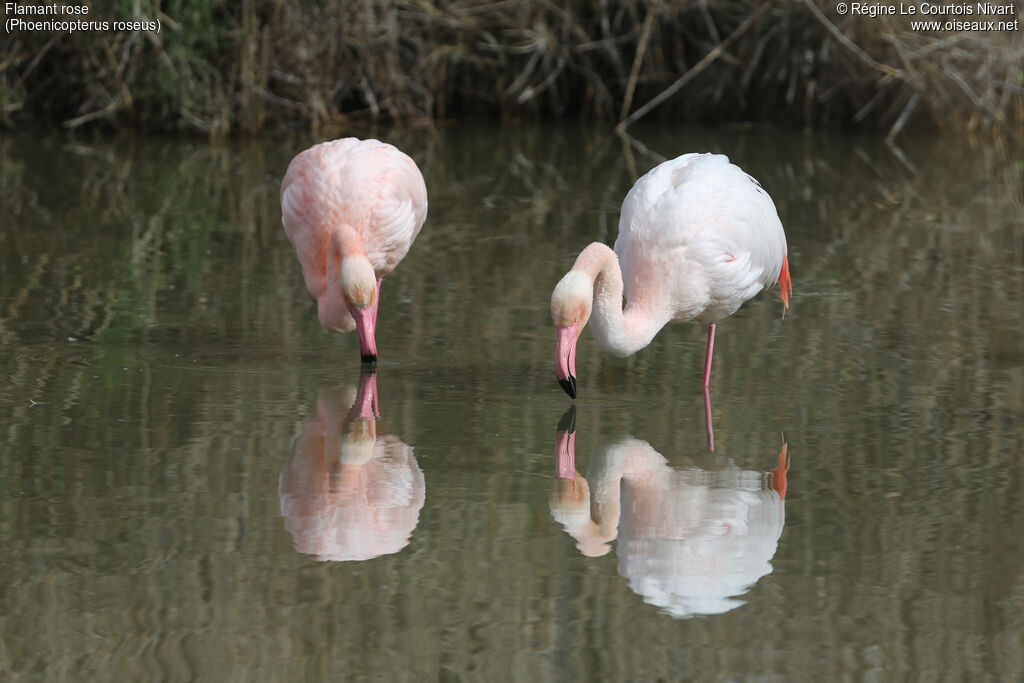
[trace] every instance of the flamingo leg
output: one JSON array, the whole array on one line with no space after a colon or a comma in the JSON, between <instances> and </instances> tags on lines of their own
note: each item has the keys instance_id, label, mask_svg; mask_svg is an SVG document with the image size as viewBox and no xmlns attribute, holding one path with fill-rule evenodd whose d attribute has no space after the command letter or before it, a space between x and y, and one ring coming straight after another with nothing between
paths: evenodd
<instances>
[{"instance_id":1,"label":"flamingo leg","mask_svg":"<svg viewBox=\"0 0 1024 683\"><path fill-rule=\"evenodd\" d=\"M705 365L703 382L703 386L706 390L709 385L711 370L713 351L716 323L710 323L709 327Z\"/></svg>"},{"instance_id":2,"label":"flamingo leg","mask_svg":"<svg viewBox=\"0 0 1024 683\"><path fill-rule=\"evenodd\" d=\"M711 409L711 404L709 392L707 385L705 385L703 390L705 411L706 428L709 451L714 452L714 436Z\"/></svg>"}]
</instances>

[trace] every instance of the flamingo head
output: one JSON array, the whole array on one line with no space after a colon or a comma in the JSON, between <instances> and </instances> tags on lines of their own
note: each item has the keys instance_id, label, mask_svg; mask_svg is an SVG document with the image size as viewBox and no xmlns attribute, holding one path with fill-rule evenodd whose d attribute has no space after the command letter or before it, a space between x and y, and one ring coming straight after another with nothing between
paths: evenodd
<instances>
[{"instance_id":1,"label":"flamingo head","mask_svg":"<svg viewBox=\"0 0 1024 683\"><path fill-rule=\"evenodd\" d=\"M376 276L372 266L365 257L352 257L342 260L340 270L340 285L347 308L355 323L362 361L370 365L376 364L377 354L375 339L375 326L378 301L378 289Z\"/></svg>"},{"instance_id":2,"label":"flamingo head","mask_svg":"<svg viewBox=\"0 0 1024 683\"><path fill-rule=\"evenodd\" d=\"M561 279L553 291L551 303L551 315L557 331L556 376L561 387L572 398L576 398L575 352L578 338L588 321L592 310L593 294L593 284L586 274L573 269Z\"/></svg>"}]
</instances>

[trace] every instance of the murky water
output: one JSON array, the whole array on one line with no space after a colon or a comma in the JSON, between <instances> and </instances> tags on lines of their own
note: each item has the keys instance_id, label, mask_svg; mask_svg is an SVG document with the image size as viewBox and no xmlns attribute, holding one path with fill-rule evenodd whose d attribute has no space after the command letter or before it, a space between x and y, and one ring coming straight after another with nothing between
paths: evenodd
<instances>
[{"instance_id":1,"label":"murky water","mask_svg":"<svg viewBox=\"0 0 1024 683\"><path fill-rule=\"evenodd\" d=\"M286 164L311 138L215 147L190 142L17 137L0 140L0 545L0 676L44 680L316 680L363 675L383 680L922 679L1010 680L1024 678L1024 343L1024 162L1019 152L947 138L907 140L899 151L870 140L766 130L639 129L632 144L598 129L455 126L383 133L419 161L431 196L429 220L406 261L384 283L377 337L382 363L375 377L360 376L356 339L323 332L280 224L277 191ZM764 293L719 327L709 407L717 449L708 451L701 377L705 332L696 324L669 327L635 357L621 361L599 351L587 332L579 347L580 400L574 414L555 380L549 291L587 241L615 239L618 206L633 180L663 157L704 149L726 152L753 174L774 197L789 237L795 300L784 321L776 292Z\"/></svg>"}]
</instances>

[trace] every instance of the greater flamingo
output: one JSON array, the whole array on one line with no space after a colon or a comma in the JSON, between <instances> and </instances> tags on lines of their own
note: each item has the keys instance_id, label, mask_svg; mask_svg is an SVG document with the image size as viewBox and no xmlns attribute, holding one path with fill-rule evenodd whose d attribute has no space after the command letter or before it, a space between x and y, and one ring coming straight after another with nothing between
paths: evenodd
<instances>
[{"instance_id":1,"label":"greater flamingo","mask_svg":"<svg viewBox=\"0 0 1024 683\"><path fill-rule=\"evenodd\" d=\"M325 329L336 332L357 331L362 361L372 365L377 359L375 332L381 278L391 272L404 257L423 225L427 211L427 195L423 177L413 160L390 144L371 139L348 138L319 144L297 155L290 164L281 187L282 223L299 259L308 291L317 300L319 319Z\"/></svg>"},{"instance_id":2,"label":"greater flamingo","mask_svg":"<svg viewBox=\"0 0 1024 683\"><path fill-rule=\"evenodd\" d=\"M558 282L552 294L551 315L557 330L557 379L572 399L577 393L575 354L578 337L590 318L597 345L622 358L646 347L667 323L697 320L709 325L703 385L709 384L716 323L728 316L765 287L779 283L785 313L791 292L786 238L773 201L757 181L721 155L691 153L660 164L638 180L623 201L614 251L602 243L591 243L579 255L572 269Z\"/></svg>"}]
</instances>

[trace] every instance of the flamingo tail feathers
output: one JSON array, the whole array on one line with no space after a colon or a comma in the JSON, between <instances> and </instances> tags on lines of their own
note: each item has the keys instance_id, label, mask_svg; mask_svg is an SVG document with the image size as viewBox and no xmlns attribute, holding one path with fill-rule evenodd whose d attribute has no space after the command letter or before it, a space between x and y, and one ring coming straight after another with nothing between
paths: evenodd
<instances>
[{"instance_id":1,"label":"flamingo tail feathers","mask_svg":"<svg viewBox=\"0 0 1024 683\"><path fill-rule=\"evenodd\" d=\"M780 293L784 306L783 316L788 309L789 301L792 291L792 285L788 265L788 254L784 258L778 281L780 288Z\"/></svg>"}]
</instances>

